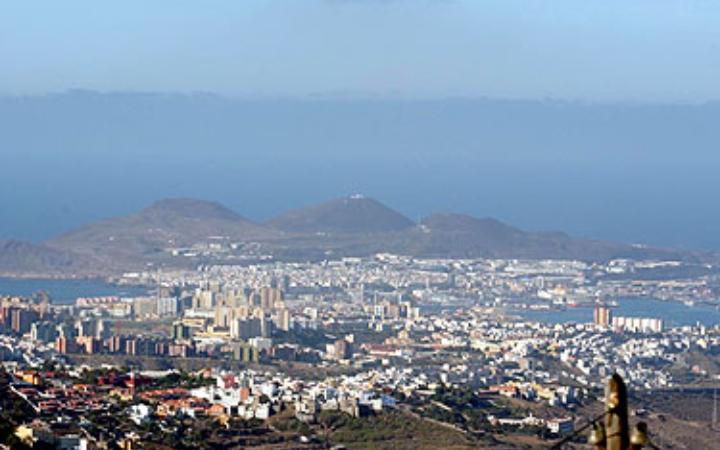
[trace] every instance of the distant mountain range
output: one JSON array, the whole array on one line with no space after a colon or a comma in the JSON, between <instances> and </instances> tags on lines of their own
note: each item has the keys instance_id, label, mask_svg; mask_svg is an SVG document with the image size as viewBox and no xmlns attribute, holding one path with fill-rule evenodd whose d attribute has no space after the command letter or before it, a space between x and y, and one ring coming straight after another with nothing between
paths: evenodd
<instances>
[{"instance_id":1,"label":"distant mountain range","mask_svg":"<svg viewBox=\"0 0 720 450\"><path fill-rule=\"evenodd\" d=\"M269 256L277 260L314 260L350 256L368 256L383 251L420 257L477 258L576 259L590 261L601 261L616 258L666 258L679 259L698 258L694 254L573 238L561 232L526 232L490 218L477 218L460 214L434 214L417 223L372 198L351 196L286 212L264 223L255 223L217 203L193 199L168 199L159 201L137 213L93 223L38 244L14 241L0 242L0 272L6 274L67 275L106 275L128 270L141 270L148 267L191 267L201 263L246 262Z\"/></svg>"},{"instance_id":2,"label":"distant mountain range","mask_svg":"<svg viewBox=\"0 0 720 450\"><path fill-rule=\"evenodd\" d=\"M0 197L0 238L43 240L101 218L125 214L161 198L183 195L219 200L247 217L267 217L302 204L320 193L365 192L399 206L414 218L440 210L511 218L513 224L542 228L562 226L564 231L622 242L647 242L670 247L720 250L720 212L710 206L720 188L718 143L720 139L720 102L678 104L609 103L469 98L434 99L230 98L204 94L133 92L97 92L80 90L44 95L0 95Z\"/></svg>"},{"instance_id":3,"label":"distant mountain range","mask_svg":"<svg viewBox=\"0 0 720 450\"><path fill-rule=\"evenodd\" d=\"M287 212L266 223L273 228L285 231L304 233L373 233L398 231L410 228L415 225L410 219L375 200L356 195L346 198L335 199L322 204L305 207Z\"/></svg>"}]
</instances>

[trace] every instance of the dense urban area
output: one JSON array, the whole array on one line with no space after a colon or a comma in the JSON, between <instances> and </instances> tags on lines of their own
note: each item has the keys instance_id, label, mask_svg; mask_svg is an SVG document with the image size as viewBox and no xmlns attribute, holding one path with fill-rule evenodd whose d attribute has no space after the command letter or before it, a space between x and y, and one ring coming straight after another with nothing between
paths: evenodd
<instances>
[{"instance_id":1,"label":"dense urban area","mask_svg":"<svg viewBox=\"0 0 720 450\"><path fill-rule=\"evenodd\" d=\"M111 280L118 285L145 286L148 295L78 298L71 304L60 304L42 291L28 297L2 297L0 309L0 396L0 439L8 448L262 448L546 448L569 436L569 447L586 448L586 434L574 434L597 412L607 378L615 372L624 378L631 393L632 414L648 421L660 448L705 448L717 439L717 400L712 396L720 378L720 330L716 323L684 323L658 315L620 315L618 302L654 301L717 312L720 277L711 267L673 261L613 260L603 264L566 260L422 259L380 253L370 257L304 263L272 262L244 265L206 265L193 269L126 273ZM562 320L576 311L586 311L587 320Z\"/></svg>"}]
</instances>

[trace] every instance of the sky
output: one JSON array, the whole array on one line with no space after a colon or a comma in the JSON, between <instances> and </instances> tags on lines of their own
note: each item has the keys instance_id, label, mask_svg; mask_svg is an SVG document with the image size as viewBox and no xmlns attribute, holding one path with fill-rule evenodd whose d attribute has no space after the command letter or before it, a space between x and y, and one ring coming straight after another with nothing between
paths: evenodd
<instances>
[{"instance_id":1,"label":"sky","mask_svg":"<svg viewBox=\"0 0 720 450\"><path fill-rule=\"evenodd\" d=\"M563 230L577 236L668 246L720 249L720 212L713 207L720 188L720 127L720 49L720 2L709 0L555 0L551 2L524 0L219 0L27 1L0 4L0 237L40 241L89 222L137 210L163 197L188 196L220 201L249 218L263 220L290 208L358 192L383 200L415 220L440 210L497 218L529 230Z\"/></svg>"},{"instance_id":2,"label":"sky","mask_svg":"<svg viewBox=\"0 0 720 450\"><path fill-rule=\"evenodd\" d=\"M471 1L467 0L204 0L127 0L116 2L43 0L4 3L0 8L0 94L31 94L62 91L75 88L111 91L209 92L238 97L302 97L311 96L436 98L440 97L547 98L600 101L680 101L701 102L720 97L720 2L709 0L555 0L551 2L524 0Z\"/></svg>"}]
</instances>

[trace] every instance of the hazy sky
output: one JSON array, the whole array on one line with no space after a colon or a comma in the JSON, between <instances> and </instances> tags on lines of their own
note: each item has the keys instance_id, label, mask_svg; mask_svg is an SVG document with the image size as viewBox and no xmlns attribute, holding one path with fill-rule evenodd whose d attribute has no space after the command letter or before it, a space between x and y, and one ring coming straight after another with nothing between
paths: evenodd
<instances>
[{"instance_id":1,"label":"hazy sky","mask_svg":"<svg viewBox=\"0 0 720 450\"><path fill-rule=\"evenodd\" d=\"M496 217L526 229L559 229L581 236L656 244L720 249L720 213L715 206L720 188L720 102L720 78L720 0L364 0L214 0L23 1L0 4L0 220L0 238L44 239L87 222L133 211L162 197L187 196L218 200L253 219L265 219L285 209L358 191L379 198L415 219L438 210ZM476 98L527 99L532 102L481 100ZM126 92L179 93L167 96L130 94ZM75 89L100 91L45 95ZM220 94L216 96L184 95L195 92ZM549 98L582 102L541 101Z\"/></svg>"},{"instance_id":2,"label":"hazy sky","mask_svg":"<svg viewBox=\"0 0 720 450\"><path fill-rule=\"evenodd\" d=\"M42 0L3 3L0 7L0 94L39 93L77 88L104 90L177 91L204 91L236 96L384 96L425 97L470 96L650 101L703 101L720 97L720 2L714 0L556 0L552 1L386 0L229 0L225 1L125 0L119 2Z\"/></svg>"}]
</instances>

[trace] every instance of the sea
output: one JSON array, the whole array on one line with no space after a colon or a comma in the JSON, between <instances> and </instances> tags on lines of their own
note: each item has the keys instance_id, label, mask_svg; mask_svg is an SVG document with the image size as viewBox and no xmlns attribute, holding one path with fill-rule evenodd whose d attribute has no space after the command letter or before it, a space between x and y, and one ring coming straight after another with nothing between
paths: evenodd
<instances>
[{"instance_id":1,"label":"sea","mask_svg":"<svg viewBox=\"0 0 720 450\"><path fill-rule=\"evenodd\" d=\"M720 324L720 311L714 306L696 303L692 306L687 305L680 301L660 300L649 298L619 298L617 307L612 308L612 316L647 317L663 319L666 327L673 327L700 324L710 327ZM510 312L529 320L553 324L558 323L568 323L573 322L578 323L589 322L593 321L593 307L576 307L559 311L547 310L514 310Z\"/></svg>"},{"instance_id":2,"label":"sea","mask_svg":"<svg viewBox=\"0 0 720 450\"><path fill-rule=\"evenodd\" d=\"M0 278L0 296L6 295L15 296L29 296L42 290L49 294L53 304L62 305L73 304L77 298L82 297L116 296L125 297L140 296L148 294L147 288L131 286L109 284L101 280L91 279L28 279Z\"/></svg>"}]
</instances>

